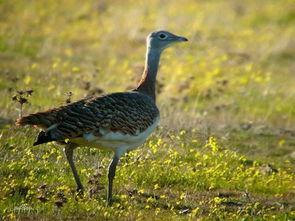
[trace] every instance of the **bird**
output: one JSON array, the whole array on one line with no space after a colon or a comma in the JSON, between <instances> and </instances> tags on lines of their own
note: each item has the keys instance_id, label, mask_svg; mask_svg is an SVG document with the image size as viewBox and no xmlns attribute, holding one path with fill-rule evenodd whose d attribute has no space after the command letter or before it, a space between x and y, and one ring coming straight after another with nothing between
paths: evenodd
<instances>
[{"instance_id":1,"label":"bird","mask_svg":"<svg viewBox=\"0 0 295 221\"><path fill-rule=\"evenodd\" d=\"M18 126L30 125L41 129L33 146L53 142L63 145L65 155L74 177L78 191L83 193L84 188L79 177L73 158L74 150L80 146L85 146L98 148L113 151L114 155L108 167L108 183L106 200L107 204L111 204L113 200L113 183L118 163L122 155L142 145L159 124L160 113L156 103L156 81L161 53L167 48L175 43L189 41L184 37L176 35L164 30L151 32L146 39L146 54L144 70L140 81L134 89L126 92L117 92L98 96L87 97L69 104L48 110L27 115L17 119L15 124Z\"/></svg>"}]
</instances>

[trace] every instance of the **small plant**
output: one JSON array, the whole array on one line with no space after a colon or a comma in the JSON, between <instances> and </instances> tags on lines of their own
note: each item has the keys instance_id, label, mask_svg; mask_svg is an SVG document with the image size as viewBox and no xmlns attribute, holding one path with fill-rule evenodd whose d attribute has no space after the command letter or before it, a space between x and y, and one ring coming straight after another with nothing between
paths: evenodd
<instances>
[{"instance_id":1,"label":"small plant","mask_svg":"<svg viewBox=\"0 0 295 221\"><path fill-rule=\"evenodd\" d=\"M71 103L71 100L73 93L70 91L66 93L67 99L66 97L65 103L67 104Z\"/></svg>"},{"instance_id":2,"label":"small plant","mask_svg":"<svg viewBox=\"0 0 295 221\"><path fill-rule=\"evenodd\" d=\"M18 90L15 95L12 96L12 100L15 102L19 103L20 107L19 112L19 116L22 117L23 115L23 105L27 103L29 104L28 97L32 96L32 95L34 91L35 90L30 89L26 90Z\"/></svg>"}]
</instances>

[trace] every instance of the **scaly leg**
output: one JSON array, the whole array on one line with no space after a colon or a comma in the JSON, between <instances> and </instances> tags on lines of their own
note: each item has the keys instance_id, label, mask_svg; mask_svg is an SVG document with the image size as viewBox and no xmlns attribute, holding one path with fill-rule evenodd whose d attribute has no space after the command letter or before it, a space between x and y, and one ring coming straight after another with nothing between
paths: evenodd
<instances>
[{"instance_id":1,"label":"scaly leg","mask_svg":"<svg viewBox=\"0 0 295 221\"><path fill-rule=\"evenodd\" d=\"M117 165L119 161L119 157L115 154L109 166L108 173L108 186L107 199L107 203L109 206L112 202L112 195L113 181L115 176L116 168Z\"/></svg>"},{"instance_id":2,"label":"scaly leg","mask_svg":"<svg viewBox=\"0 0 295 221\"><path fill-rule=\"evenodd\" d=\"M73 152L76 147L75 145L69 144L65 146L64 151L68 162L70 166L76 182L77 186L77 191L79 192L83 192L84 189L82 184L81 182L75 166L73 159Z\"/></svg>"}]
</instances>

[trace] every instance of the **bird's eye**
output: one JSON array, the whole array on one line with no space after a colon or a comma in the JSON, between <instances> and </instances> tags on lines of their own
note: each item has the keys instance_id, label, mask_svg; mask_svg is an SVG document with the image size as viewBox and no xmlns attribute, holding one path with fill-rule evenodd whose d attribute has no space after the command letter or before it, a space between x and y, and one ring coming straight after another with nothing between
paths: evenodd
<instances>
[{"instance_id":1,"label":"bird's eye","mask_svg":"<svg viewBox=\"0 0 295 221\"><path fill-rule=\"evenodd\" d=\"M161 38L162 40L168 38L166 37L168 36L163 33L162 32L159 36L160 40Z\"/></svg>"}]
</instances>

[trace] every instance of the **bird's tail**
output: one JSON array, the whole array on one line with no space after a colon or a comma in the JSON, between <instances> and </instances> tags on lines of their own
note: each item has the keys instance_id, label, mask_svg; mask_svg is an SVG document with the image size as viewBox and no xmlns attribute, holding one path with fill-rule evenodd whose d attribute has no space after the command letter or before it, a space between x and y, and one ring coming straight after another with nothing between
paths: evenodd
<instances>
[{"instance_id":1,"label":"bird's tail","mask_svg":"<svg viewBox=\"0 0 295 221\"><path fill-rule=\"evenodd\" d=\"M34 142L33 146L39 145L45 143L53 141L53 140L51 136L50 132L46 132L42 131L38 134L37 140Z\"/></svg>"},{"instance_id":2,"label":"bird's tail","mask_svg":"<svg viewBox=\"0 0 295 221\"><path fill-rule=\"evenodd\" d=\"M40 112L26 116L20 118L16 120L15 124L18 126L33 125L43 128L47 128L56 123L56 117L54 112L49 112Z\"/></svg>"}]
</instances>

